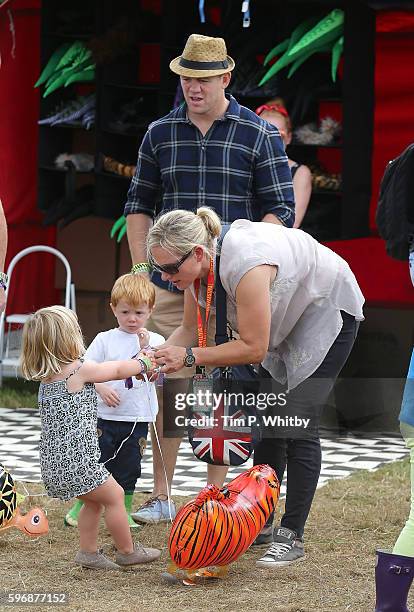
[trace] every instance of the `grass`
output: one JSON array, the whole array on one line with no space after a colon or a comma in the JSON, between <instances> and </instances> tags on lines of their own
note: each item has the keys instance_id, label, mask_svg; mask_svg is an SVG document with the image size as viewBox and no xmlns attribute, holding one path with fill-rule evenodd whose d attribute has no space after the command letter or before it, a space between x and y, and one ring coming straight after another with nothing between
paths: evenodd
<instances>
[{"instance_id":1,"label":"grass","mask_svg":"<svg viewBox=\"0 0 414 612\"><path fill-rule=\"evenodd\" d=\"M69 505L48 497L33 498L33 501L47 509L50 526L49 534L34 541L27 539L17 530L6 531L0 538L0 557L4 560L0 577L0 591L67 591L70 599L68 610L86 612L99 610L103 612L130 610L141 612L188 611L212 612L210 610L243 611L259 609L281 612L339 611L368 612L375 608L375 591L374 572L376 548L391 548L408 515L409 503L409 468L407 460L386 465L375 472L361 472L343 480L334 480L318 491L308 521L305 536L306 560L293 566L274 570L256 568L255 561L265 549L252 548L231 566L228 577L223 580L211 580L207 584L188 587L164 584L159 576L166 568L168 557L166 544L169 530L168 525L147 526L140 531L139 538L143 543L161 548L164 552L160 561L125 572L96 572L76 567L72 562L78 547L77 530L63 526L63 517ZM109 556L113 555L110 537L102 525L100 537ZM32 494L43 490L41 485L27 484ZM145 496L136 493L135 504L141 503ZM176 498L183 503L187 498ZM37 606L37 610L50 609Z\"/></svg>"},{"instance_id":2,"label":"grass","mask_svg":"<svg viewBox=\"0 0 414 612\"><path fill-rule=\"evenodd\" d=\"M0 388L0 407L11 408L37 408L37 401L38 383L24 380L20 378L3 378L3 384Z\"/></svg>"}]
</instances>

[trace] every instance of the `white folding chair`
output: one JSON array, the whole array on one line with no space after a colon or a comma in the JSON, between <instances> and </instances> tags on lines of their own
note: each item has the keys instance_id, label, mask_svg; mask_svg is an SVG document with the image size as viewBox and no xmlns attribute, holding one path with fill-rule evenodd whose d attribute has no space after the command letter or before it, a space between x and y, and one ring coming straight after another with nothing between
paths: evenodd
<instances>
[{"instance_id":1,"label":"white folding chair","mask_svg":"<svg viewBox=\"0 0 414 612\"><path fill-rule=\"evenodd\" d=\"M38 252L42 252L49 253L57 257L63 264L66 270L65 301L65 306L76 312L75 292L75 288L72 282L71 268L67 259L60 251L52 247L44 245L36 245L24 249L15 255L11 261L7 270L8 280L8 286L6 292L6 307L0 317L0 386L2 385L3 371L4 367L15 367L17 373L21 344L21 335L22 327L30 314L25 314L13 313L6 315L8 291L11 285L14 269L16 265L21 259L27 255ZM16 330L12 331L12 325L17 325L21 327Z\"/></svg>"}]
</instances>

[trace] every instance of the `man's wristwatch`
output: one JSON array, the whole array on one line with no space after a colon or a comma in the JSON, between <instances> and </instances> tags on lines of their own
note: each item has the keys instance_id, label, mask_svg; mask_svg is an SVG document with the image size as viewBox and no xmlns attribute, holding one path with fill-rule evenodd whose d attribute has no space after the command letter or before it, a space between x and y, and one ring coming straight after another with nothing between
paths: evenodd
<instances>
[{"instance_id":1,"label":"man's wristwatch","mask_svg":"<svg viewBox=\"0 0 414 612\"><path fill-rule=\"evenodd\" d=\"M191 348L186 348L186 355L184 358L184 366L189 367L191 367L195 365L196 358L195 357Z\"/></svg>"}]
</instances>

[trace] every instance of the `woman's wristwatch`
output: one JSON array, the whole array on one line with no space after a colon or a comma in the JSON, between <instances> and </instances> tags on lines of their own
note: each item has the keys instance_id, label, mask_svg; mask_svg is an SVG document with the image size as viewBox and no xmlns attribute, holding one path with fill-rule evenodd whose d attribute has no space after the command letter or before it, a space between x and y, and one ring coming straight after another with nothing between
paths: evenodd
<instances>
[{"instance_id":1,"label":"woman's wristwatch","mask_svg":"<svg viewBox=\"0 0 414 612\"><path fill-rule=\"evenodd\" d=\"M195 364L196 358L193 353L192 348L186 348L186 354L183 361L184 361L184 366L187 367L193 367Z\"/></svg>"}]
</instances>

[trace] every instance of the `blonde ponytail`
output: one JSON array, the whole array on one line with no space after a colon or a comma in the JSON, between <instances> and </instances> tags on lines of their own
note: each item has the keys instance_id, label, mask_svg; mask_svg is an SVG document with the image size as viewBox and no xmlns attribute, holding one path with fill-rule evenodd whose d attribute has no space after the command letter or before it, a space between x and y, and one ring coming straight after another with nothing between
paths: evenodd
<instances>
[{"instance_id":1,"label":"blonde ponytail","mask_svg":"<svg viewBox=\"0 0 414 612\"><path fill-rule=\"evenodd\" d=\"M154 247L160 247L167 251L172 255L178 256L183 256L188 253L197 246L202 246L207 253L212 257L216 238L221 234L221 226L220 219L213 209L206 207L200 207L195 213L187 210L173 210L159 216L152 228L149 231L147 238L147 251L149 260L151 260L151 252Z\"/></svg>"},{"instance_id":2,"label":"blonde ponytail","mask_svg":"<svg viewBox=\"0 0 414 612\"><path fill-rule=\"evenodd\" d=\"M220 219L214 210L208 207L199 207L196 212L197 217L201 218L206 228L207 232L213 239L219 237L221 233L221 224Z\"/></svg>"}]
</instances>

